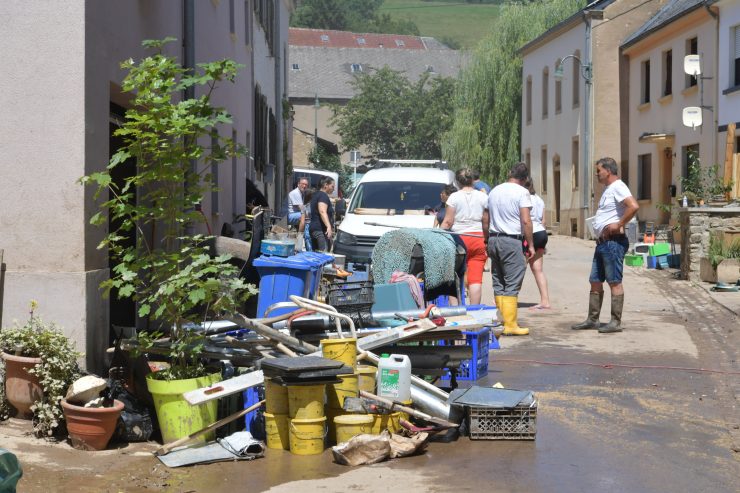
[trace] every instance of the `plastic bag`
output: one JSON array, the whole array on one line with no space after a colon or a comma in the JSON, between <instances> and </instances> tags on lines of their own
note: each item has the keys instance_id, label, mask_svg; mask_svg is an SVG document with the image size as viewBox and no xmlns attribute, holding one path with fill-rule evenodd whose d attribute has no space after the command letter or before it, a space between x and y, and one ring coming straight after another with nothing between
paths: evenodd
<instances>
[{"instance_id":1,"label":"plastic bag","mask_svg":"<svg viewBox=\"0 0 740 493\"><path fill-rule=\"evenodd\" d=\"M16 491L16 486L23 474L21 466L16 456L12 453L4 449L0 449L0 492L13 493Z\"/></svg>"},{"instance_id":2,"label":"plastic bag","mask_svg":"<svg viewBox=\"0 0 740 493\"><path fill-rule=\"evenodd\" d=\"M127 390L117 381L111 382L111 390L110 394L111 398L116 399L124 403L124 409L121 414L116 430L114 434L114 438L123 442L139 442L148 441L153 431L153 424L150 412L148 407Z\"/></svg>"}]
</instances>

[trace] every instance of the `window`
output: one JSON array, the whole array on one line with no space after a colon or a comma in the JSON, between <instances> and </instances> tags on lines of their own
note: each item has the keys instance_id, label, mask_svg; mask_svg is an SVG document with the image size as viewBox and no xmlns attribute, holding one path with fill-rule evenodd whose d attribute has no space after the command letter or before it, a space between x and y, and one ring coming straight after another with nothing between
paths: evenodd
<instances>
[{"instance_id":1,"label":"window","mask_svg":"<svg viewBox=\"0 0 740 493\"><path fill-rule=\"evenodd\" d=\"M291 65L293 71L296 71L300 70L299 64L295 63L293 63L292 66Z\"/></svg>"},{"instance_id":2,"label":"window","mask_svg":"<svg viewBox=\"0 0 740 493\"><path fill-rule=\"evenodd\" d=\"M359 37L361 38L357 38L357 41L358 45L366 45L366 41L364 37Z\"/></svg>"},{"instance_id":3,"label":"window","mask_svg":"<svg viewBox=\"0 0 740 493\"><path fill-rule=\"evenodd\" d=\"M579 138L574 136L572 143L571 154L572 167L571 172L571 176L572 190L577 190L579 181Z\"/></svg>"},{"instance_id":4,"label":"window","mask_svg":"<svg viewBox=\"0 0 740 493\"><path fill-rule=\"evenodd\" d=\"M546 119L548 115L548 100L549 78L549 70L546 66L543 71L542 78L542 118Z\"/></svg>"},{"instance_id":5,"label":"window","mask_svg":"<svg viewBox=\"0 0 740 493\"><path fill-rule=\"evenodd\" d=\"M641 97L640 101L642 104L650 102L650 60L646 60L641 63Z\"/></svg>"},{"instance_id":6,"label":"window","mask_svg":"<svg viewBox=\"0 0 740 493\"><path fill-rule=\"evenodd\" d=\"M356 64L351 64L351 72L354 73L358 73L363 71L362 66L363 65L359 64L354 63Z\"/></svg>"},{"instance_id":7,"label":"window","mask_svg":"<svg viewBox=\"0 0 740 493\"><path fill-rule=\"evenodd\" d=\"M672 50L668 50L663 53L663 85L662 96L667 96L672 94Z\"/></svg>"},{"instance_id":8,"label":"window","mask_svg":"<svg viewBox=\"0 0 740 493\"><path fill-rule=\"evenodd\" d=\"M320 37L321 41L324 42L329 42L329 36L325 34L322 34Z\"/></svg>"},{"instance_id":9,"label":"window","mask_svg":"<svg viewBox=\"0 0 740 493\"><path fill-rule=\"evenodd\" d=\"M397 46L398 47L403 47L405 46L405 42L403 40L397 39L396 38L395 43Z\"/></svg>"},{"instance_id":10,"label":"window","mask_svg":"<svg viewBox=\"0 0 740 493\"><path fill-rule=\"evenodd\" d=\"M733 38L732 40L734 48L733 53L733 59L734 65L731 70L732 76L733 86L740 86L740 26L735 26L732 30Z\"/></svg>"},{"instance_id":11,"label":"window","mask_svg":"<svg viewBox=\"0 0 740 493\"><path fill-rule=\"evenodd\" d=\"M637 178L637 200L649 200L651 197L651 177L652 173L651 168L651 154L638 155Z\"/></svg>"},{"instance_id":12,"label":"window","mask_svg":"<svg viewBox=\"0 0 740 493\"><path fill-rule=\"evenodd\" d=\"M693 54L698 54L698 37L694 37L686 40L686 55ZM686 74L685 79L685 87L689 88L697 85L698 81L696 76Z\"/></svg>"},{"instance_id":13,"label":"window","mask_svg":"<svg viewBox=\"0 0 740 493\"><path fill-rule=\"evenodd\" d=\"M555 113L558 114L562 111L562 80L558 78L555 78ZM561 59L557 59L555 66L556 68L562 63Z\"/></svg>"},{"instance_id":14,"label":"window","mask_svg":"<svg viewBox=\"0 0 740 493\"><path fill-rule=\"evenodd\" d=\"M425 68L425 72L430 73L435 73L434 67L430 65L426 65Z\"/></svg>"},{"instance_id":15,"label":"window","mask_svg":"<svg viewBox=\"0 0 740 493\"><path fill-rule=\"evenodd\" d=\"M541 150L541 183L540 187L543 194L547 192L547 147L543 147Z\"/></svg>"},{"instance_id":16,"label":"window","mask_svg":"<svg viewBox=\"0 0 740 493\"><path fill-rule=\"evenodd\" d=\"M526 98L525 102L526 108L525 107L526 117L526 124L530 124L532 119L532 77L528 75L526 82Z\"/></svg>"},{"instance_id":17,"label":"window","mask_svg":"<svg viewBox=\"0 0 740 493\"><path fill-rule=\"evenodd\" d=\"M580 100L580 88L581 78L579 70L580 70L580 64L574 58L572 66L573 73L572 74L573 92L572 96L573 100L573 107L575 108L579 106ZM574 57L578 57L580 60L580 51L577 50L574 54Z\"/></svg>"},{"instance_id":18,"label":"window","mask_svg":"<svg viewBox=\"0 0 740 493\"><path fill-rule=\"evenodd\" d=\"M529 149L528 148L525 152L524 161L527 167L527 168L531 170L531 153Z\"/></svg>"},{"instance_id":19,"label":"window","mask_svg":"<svg viewBox=\"0 0 740 493\"><path fill-rule=\"evenodd\" d=\"M682 146L682 178L689 178L689 170L692 165L698 164L699 158L700 147L698 143L692 145Z\"/></svg>"}]
</instances>

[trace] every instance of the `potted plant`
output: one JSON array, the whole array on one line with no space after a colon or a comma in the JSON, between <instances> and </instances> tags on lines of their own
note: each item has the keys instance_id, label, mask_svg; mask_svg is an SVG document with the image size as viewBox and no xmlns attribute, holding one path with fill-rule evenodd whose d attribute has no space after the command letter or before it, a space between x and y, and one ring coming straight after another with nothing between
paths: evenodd
<instances>
[{"instance_id":1,"label":"potted plant","mask_svg":"<svg viewBox=\"0 0 740 493\"><path fill-rule=\"evenodd\" d=\"M181 393L208 385L220 379L220 373L208 370L200 358L204 341L199 335L187 329L187 324L203 322L206 318L235 312L256 289L239 278L238 268L230 263L227 255L214 257L209 254L208 242L212 237L193 233L205 220L199 209L202 198L215 189L211 171L218 163L244 153L246 148L218 133L218 125L228 125L232 119L224 109L211 106L211 95L219 82L233 82L240 66L230 60L199 64L194 71L185 70L175 58L162 54L162 47L174 38L145 42L143 46L155 49L156 53L136 63L129 59L121 64L128 72L122 83L123 90L132 94L131 106L122 125L115 133L124 143L111 158L106 170L83 177L82 182L97 185L96 197L105 192L108 198L101 204L102 211L92 216L91 223L101 225L108 224L107 212L114 226L99 246L108 249L117 262L109 279L100 284L107 294L114 289L118 297L131 297L137 303L139 317L146 317L171 339L168 354L171 367L147 376L147 385L153 396L164 442L174 441L216 420L216 401L200 406L188 406ZM136 160L136 173L117 183L111 173L131 158ZM149 350L161 333L139 333L137 337L141 351ZM199 90L200 95L191 99L179 100L185 89ZM159 236L152 242L151 232L154 228Z\"/></svg>"},{"instance_id":2,"label":"potted plant","mask_svg":"<svg viewBox=\"0 0 740 493\"><path fill-rule=\"evenodd\" d=\"M56 435L63 427L64 418L60 403L67 388L79 374L77 359L79 355L74 349L74 345L53 323L47 324L34 314L38 303L31 301L29 320L22 326L18 325L0 330L0 356L5 366L5 379L4 383L5 399L20 417L32 418L34 434L39 437L48 437ZM13 413L5 412L6 416Z\"/></svg>"}]
</instances>

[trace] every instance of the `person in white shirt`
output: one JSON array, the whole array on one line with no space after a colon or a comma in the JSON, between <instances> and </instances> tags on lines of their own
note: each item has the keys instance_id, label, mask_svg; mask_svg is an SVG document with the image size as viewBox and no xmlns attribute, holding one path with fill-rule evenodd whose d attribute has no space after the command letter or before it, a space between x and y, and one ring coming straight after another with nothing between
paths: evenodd
<instances>
[{"instance_id":1,"label":"person in white shirt","mask_svg":"<svg viewBox=\"0 0 740 493\"><path fill-rule=\"evenodd\" d=\"M533 274L540 294L540 303L531 307L530 310L547 310L551 308L547 279L543 270L543 257L545 253L548 237L545 225L544 214L545 205L543 199L537 195L531 178L529 178L525 184L525 188L529 190L533 204L531 215L533 227L533 238L535 253L533 256L528 258L528 263Z\"/></svg>"},{"instance_id":2,"label":"person in white shirt","mask_svg":"<svg viewBox=\"0 0 740 493\"><path fill-rule=\"evenodd\" d=\"M622 332L621 322L624 299L624 291L622 281L624 256L629 247L629 242L624 232L624 228L637 212L639 206L626 184L618 178L618 168L615 159L605 157L596 162L596 175L599 182L606 187L600 199L598 208L593 220L593 226L596 237L596 247L593 258L590 279L589 311L586 321L570 326L574 330L598 329L600 333ZM611 294L611 321L601 328L599 320L604 294L603 282L609 283Z\"/></svg>"},{"instance_id":3,"label":"person in white shirt","mask_svg":"<svg viewBox=\"0 0 740 493\"><path fill-rule=\"evenodd\" d=\"M301 217L301 208L304 204L304 200L303 196L309 184L308 179L304 177L301 177L298 182L296 188L291 191L288 196L288 225L298 225Z\"/></svg>"},{"instance_id":4,"label":"person in white shirt","mask_svg":"<svg viewBox=\"0 0 740 493\"><path fill-rule=\"evenodd\" d=\"M490 220L488 224L483 224L483 235L488 247L488 254L491 259L491 269L496 305L502 316L504 323L504 335L528 335L530 329L519 327L517 319L518 309L518 296L526 270L525 256L530 258L535 253L532 234L532 223L530 215L532 204L529 191L522 186L529 177L529 171L526 164L519 162L511 169L508 181L494 188L488 196L488 208Z\"/></svg>"},{"instance_id":5,"label":"person in white shirt","mask_svg":"<svg viewBox=\"0 0 740 493\"><path fill-rule=\"evenodd\" d=\"M474 175L472 170L465 168L456 171L456 180L461 187L461 189L453 193L447 198L445 215L440 228L459 234L466 247L466 275L470 304L476 305L480 304L482 289L482 281L484 266L487 260L486 246L484 242L482 224L488 224L488 199L485 193L473 188Z\"/></svg>"}]
</instances>

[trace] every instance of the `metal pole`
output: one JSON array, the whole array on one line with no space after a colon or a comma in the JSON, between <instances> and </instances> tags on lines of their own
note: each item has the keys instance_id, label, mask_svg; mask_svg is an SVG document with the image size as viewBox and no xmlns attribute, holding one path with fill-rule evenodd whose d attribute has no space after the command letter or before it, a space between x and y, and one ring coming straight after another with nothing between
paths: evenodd
<instances>
[{"instance_id":1,"label":"metal pole","mask_svg":"<svg viewBox=\"0 0 740 493\"><path fill-rule=\"evenodd\" d=\"M584 225L585 223L585 218L589 216L591 211L591 186L593 178L591 174L591 107L593 70L591 56L591 18L588 12L586 14L587 18L585 36L585 50L584 63L582 63L581 72L583 72L583 67L589 67L589 78L584 77L585 81L585 95L584 133L583 170L583 199L582 207L584 210Z\"/></svg>"},{"instance_id":2,"label":"metal pole","mask_svg":"<svg viewBox=\"0 0 740 493\"><path fill-rule=\"evenodd\" d=\"M314 147L316 147L318 138L318 133L317 129L318 125L318 110L320 106L320 104L317 93L316 92L314 104L315 114L315 121L314 142Z\"/></svg>"}]
</instances>

